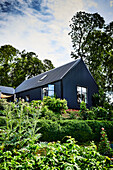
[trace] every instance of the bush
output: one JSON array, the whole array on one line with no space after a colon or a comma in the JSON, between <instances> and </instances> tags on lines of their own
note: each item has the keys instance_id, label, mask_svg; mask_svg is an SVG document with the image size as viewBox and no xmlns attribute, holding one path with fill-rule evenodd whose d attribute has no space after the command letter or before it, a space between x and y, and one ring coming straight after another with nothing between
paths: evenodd
<instances>
[{"instance_id":1,"label":"bush","mask_svg":"<svg viewBox=\"0 0 113 170\"><path fill-rule=\"evenodd\" d=\"M48 108L49 109L53 111L54 113L59 114L64 113L67 111L65 110L69 108L67 106L67 102L64 98L64 100L48 97L50 96L45 96L43 100L44 106L45 104Z\"/></svg>"},{"instance_id":2,"label":"bush","mask_svg":"<svg viewBox=\"0 0 113 170\"><path fill-rule=\"evenodd\" d=\"M89 125L92 130L93 134L92 137L93 135L93 140L97 142L99 142L101 137L101 129L103 126L106 130L108 137L110 141L113 141L113 135L111 135L113 132L113 121L105 121L91 120L87 120L86 122L88 125L88 127Z\"/></svg>"},{"instance_id":3,"label":"bush","mask_svg":"<svg viewBox=\"0 0 113 170\"><path fill-rule=\"evenodd\" d=\"M46 141L50 142L59 140L61 141L63 140L65 136L71 136L75 138L75 139L81 143L91 140L92 140L92 131L90 127L83 121L71 120L67 120L55 121L55 122L48 120L39 120L38 125L37 123L38 127L42 127L41 128L39 131L42 135L43 136L39 139L42 141Z\"/></svg>"},{"instance_id":4,"label":"bush","mask_svg":"<svg viewBox=\"0 0 113 170\"><path fill-rule=\"evenodd\" d=\"M105 109L101 107L97 106L99 107L93 107L93 111L96 117L96 119L103 119L104 120L108 118L108 116L109 112Z\"/></svg>"},{"instance_id":5,"label":"bush","mask_svg":"<svg viewBox=\"0 0 113 170\"><path fill-rule=\"evenodd\" d=\"M49 143L46 149L46 155L44 156L38 157L38 162L37 160L38 168L39 170L42 169L54 169L58 170L63 169L65 170L68 169L72 170L77 169L77 170L84 169L100 169L107 170L110 166L110 162L109 158L106 158L98 153L97 150L97 149L93 142L89 147L84 147L77 145L74 139L70 137L68 137L68 139L66 142L66 143L61 144L60 142L54 143L56 142L50 143Z\"/></svg>"},{"instance_id":6,"label":"bush","mask_svg":"<svg viewBox=\"0 0 113 170\"><path fill-rule=\"evenodd\" d=\"M108 139L107 135L104 129L105 128L100 128L102 129L101 134L101 139L100 137L101 142L100 140L98 147L98 152L99 150L100 154L111 157L113 156L113 151L110 147L110 143Z\"/></svg>"},{"instance_id":7,"label":"bush","mask_svg":"<svg viewBox=\"0 0 113 170\"><path fill-rule=\"evenodd\" d=\"M81 119L86 120L91 120L95 118L95 115L93 111L86 108L86 104L83 100L80 104L80 109L79 114L81 118Z\"/></svg>"},{"instance_id":8,"label":"bush","mask_svg":"<svg viewBox=\"0 0 113 170\"><path fill-rule=\"evenodd\" d=\"M19 101L18 106L14 103L10 102L9 104L8 102L4 111L4 116L0 117L2 118L4 122L4 126L1 126L0 129L0 144L4 146L4 150L8 150L12 151L15 147L21 148L24 146L28 145L29 143L33 143L37 142L37 141L40 136L41 135L37 133L38 129L36 129L37 122L38 120L38 116L35 111L32 115L32 119L31 116L30 118L28 112L24 112L25 107L29 107L22 101Z\"/></svg>"},{"instance_id":9,"label":"bush","mask_svg":"<svg viewBox=\"0 0 113 170\"><path fill-rule=\"evenodd\" d=\"M6 105L7 105L7 103L6 99L0 99L0 110L4 110Z\"/></svg>"},{"instance_id":10,"label":"bush","mask_svg":"<svg viewBox=\"0 0 113 170\"><path fill-rule=\"evenodd\" d=\"M41 170L53 169L57 170L64 169L62 170L70 169L74 170L75 169L79 170L82 169L97 169L97 170L101 169L106 170L113 167L111 164L111 162L108 157L105 157L101 155L97 152L97 149L93 142L89 147L84 147L77 145L74 139L70 137L69 136L66 142L66 143L61 144L59 141L55 143L56 142L49 143L45 145L43 144L38 144L28 145L28 146L21 149L15 149L11 151L4 151L2 145L0 148L1 161L0 168L1 170L8 169L17 169L21 170L25 169L36 170L36 169Z\"/></svg>"},{"instance_id":11,"label":"bush","mask_svg":"<svg viewBox=\"0 0 113 170\"><path fill-rule=\"evenodd\" d=\"M107 121L89 120L84 120L86 121L80 120L58 120L54 122L55 121L47 120L42 120L40 119L37 124L39 128L40 126L41 128L39 131L42 135L40 139L42 141L48 141L48 142L60 140L61 141L65 141L65 136L72 136L77 141L81 143L88 142L93 140L93 141L98 142L100 141L101 133L100 135L101 129L100 131L101 127L103 127L105 128L108 135L109 140L112 141L113 141L113 135L111 135L113 131L113 122L111 121Z\"/></svg>"}]
</instances>

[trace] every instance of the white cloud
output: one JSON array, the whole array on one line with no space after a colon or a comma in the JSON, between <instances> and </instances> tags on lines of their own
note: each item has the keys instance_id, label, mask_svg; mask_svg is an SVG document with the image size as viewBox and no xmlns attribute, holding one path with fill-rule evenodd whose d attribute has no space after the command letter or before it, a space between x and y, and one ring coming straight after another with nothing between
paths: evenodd
<instances>
[{"instance_id":1,"label":"white cloud","mask_svg":"<svg viewBox=\"0 0 113 170\"><path fill-rule=\"evenodd\" d=\"M86 5L89 9L89 7L93 7L97 8L98 7L98 3L93 0L86 0Z\"/></svg>"},{"instance_id":2,"label":"white cloud","mask_svg":"<svg viewBox=\"0 0 113 170\"><path fill-rule=\"evenodd\" d=\"M54 18L54 20L48 20L48 22L43 22L43 20L51 16L45 16L43 15L39 12L38 11L34 13L34 9L28 8L27 4L22 0L19 0L23 6L21 10L26 15L22 16L18 16L9 15L8 18L7 22L4 22L5 29L1 29L0 31L1 37L0 41L1 45L6 44L11 44L15 47L20 50L26 49L26 51L32 51L36 52L39 56L40 59L44 59L46 58L51 59L55 66L61 65L71 60L70 54L71 52L71 45L70 38L68 34L69 30L69 20L72 16L72 13L78 11L76 10L82 8L82 1L80 0L78 5L77 0L73 1L74 0L67 1L69 0L63 1L64 0L58 1L59 0L53 1L49 0L49 2L45 1L43 1L42 8L47 5L49 9L48 12L53 12ZM53 44L54 40L57 44Z\"/></svg>"},{"instance_id":3,"label":"white cloud","mask_svg":"<svg viewBox=\"0 0 113 170\"><path fill-rule=\"evenodd\" d=\"M28 3L26 3L22 0L18 0L22 6L22 8L21 9L17 7L24 15L17 15L15 16L11 14L2 14L3 18L8 20L6 21L0 21L0 25L4 26L0 28L0 45L9 44L13 45L15 47L20 50L26 49L26 51L31 51L36 52L41 60L47 58L51 60L55 66L58 66L68 62L72 60L70 56L71 50L71 39L69 35L68 34L70 30L69 26L69 22L73 16L77 11L83 11L87 9L87 11L89 7L95 7L98 5L92 0L85 0L87 1L81 0L43 0L43 2L41 5L41 9L44 13L44 7L48 7L49 8L45 10L52 15L44 15L40 11L36 11L35 9L28 7ZM31 2L31 0L28 1Z\"/></svg>"}]
</instances>

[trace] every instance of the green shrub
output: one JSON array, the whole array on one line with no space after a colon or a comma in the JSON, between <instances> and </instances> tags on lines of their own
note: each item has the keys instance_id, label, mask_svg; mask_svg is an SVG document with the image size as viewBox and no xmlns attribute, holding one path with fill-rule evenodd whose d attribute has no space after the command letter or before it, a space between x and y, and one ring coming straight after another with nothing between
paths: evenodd
<instances>
[{"instance_id":1,"label":"green shrub","mask_svg":"<svg viewBox=\"0 0 113 170\"><path fill-rule=\"evenodd\" d=\"M83 100L80 104L80 109L79 114L81 118L81 119L86 120L91 120L95 118L95 113L93 111L86 108L86 104Z\"/></svg>"},{"instance_id":2,"label":"green shrub","mask_svg":"<svg viewBox=\"0 0 113 170\"><path fill-rule=\"evenodd\" d=\"M97 150L96 146L92 142L91 145L87 147L84 147L77 145L74 139L70 137L68 137L68 139L66 142L66 143L61 144L60 142L54 143L56 142L50 143L49 143L46 149L46 155L44 156L39 157L37 162L39 170L40 169L54 169L58 170L62 169L66 170L67 169L76 170L89 169L87 170L95 169L99 170L100 169L107 170L110 166L110 162L109 158L106 158L98 153Z\"/></svg>"},{"instance_id":3,"label":"green shrub","mask_svg":"<svg viewBox=\"0 0 113 170\"><path fill-rule=\"evenodd\" d=\"M102 126L101 130L102 128L100 141L98 146L98 150L100 153L100 154L111 157L113 156L113 151L110 147L110 143L108 139L107 135L103 127Z\"/></svg>"},{"instance_id":4,"label":"green shrub","mask_svg":"<svg viewBox=\"0 0 113 170\"><path fill-rule=\"evenodd\" d=\"M104 120L108 118L108 116L109 112L105 109L101 107L97 106L99 107L93 107L93 111L96 117L96 119L101 119L102 120L103 119Z\"/></svg>"},{"instance_id":5,"label":"green shrub","mask_svg":"<svg viewBox=\"0 0 113 170\"><path fill-rule=\"evenodd\" d=\"M7 105L7 103L6 99L0 99L0 110L4 110L6 105Z\"/></svg>"},{"instance_id":6,"label":"green shrub","mask_svg":"<svg viewBox=\"0 0 113 170\"><path fill-rule=\"evenodd\" d=\"M60 121L60 124L62 132L61 131L62 138L65 136L73 136L71 137L75 138L75 140L80 142L81 143L88 141L89 139L92 140L92 131L90 127L84 122L86 121L69 120L71 121L67 120L65 121Z\"/></svg>"},{"instance_id":7,"label":"green shrub","mask_svg":"<svg viewBox=\"0 0 113 170\"><path fill-rule=\"evenodd\" d=\"M89 127L85 121L69 120L63 120L52 122L54 121L46 120L39 120L38 125L37 123L38 127L42 127L41 128L39 131L42 135L43 136L39 139L42 141L46 141L50 142L51 141L55 141L59 140L61 141L63 140L65 136L71 136L75 138L75 139L81 143L92 140L92 131L90 127Z\"/></svg>"},{"instance_id":8,"label":"green shrub","mask_svg":"<svg viewBox=\"0 0 113 170\"><path fill-rule=\"evenodd\" d=\"M32 115L34 117L30 118L28 114L24 112L24 108L26 107L25 103L23 101L19 101L18 106L14 103L10 102L11 103L7 103L7 105L4 111L4 116L0 117L4 120L2 121L5 121L4 126L1 126L0 129L0 144L4 146L4 150L6 151L9 150L11 151L18 146L18 148L22 148L22 147L27 145L30 143L35 143L41 135L37 133L37 132L39 128L37 130L36 127L38 119L38 116L35 111Z\"/></svg>"},{"instance_id":9,"label":"green shrub","mask_svg":"<svg viewBox=\"0 0 113 170\"><path fill-rule=\"evenodd\" d=\"M39 131L42 135L40 139L42 141L46 141L50 142L51 141L55 141L59 140L61 141L65 141L65 136L72 136L77 141L81 143L87 142L92 140L96 142L98 142L100 141L101 133L100 135L101 129L100 131L101 127L103 127L105 128L108 135L109 140L112 141L113 141L113 135L111 135L113 132L113 122L111 121L107 121L89 120L84 120L86 121L80 120L59 120L55 121L47 120L41 120L41 118L37 124L39 128L40 126L41 128Z\"/></svg>"},{"instance_id":10,"label":"green shrub","mask_svg":"<svg viewBox=\"0 0 113 170\"><path fill-rule=\"evenodd\" d=\"M64 100L48 97L50 96L45 96L43 100L44 106L45 104L48 108L49 109L53 111L53 112L59 114L67 112L66 111L67 108L68 110L67 106L67 102L64 98Z\"/></svg>"},{"instance_id":11,"label":"green shrub","mask_svg":"<svg viewBox=\"0 0 113 170\"><path fill-rule=\"evenodd\" d=\"M88 127L89 125L92 130L93 134L92 137L93 135L93 140L97 142L99 142L101 137L101 128L104 127L105 128L108 135L109 140L112 141L113 141L113 135L111 135L113 132L113 121L105 121L91 120L87 120L86 122L88 125Z\"/></svg>"},{"instance_id":12,"label":"green shrub","mask_svg":"<svg viewBox=\"0 0 113 170\"><path fill-rule=\"evenodd\" d=\"M15 149L11 151L4 151L2 145L0 148L1 161L0 168L1 170L8 169L17 169L22 170L26 169L35 170L44 170L51 169L59 170L61 169L66 170L70 169L72 170L76 169L78 170L87 169L89 170L94 169L101 170L99 169L106 170L113 167L111 162L109 158L101 155L97 152L97 149L94 143L91 143L89 147L84 147L77 145L74 139L70 137L69 136L66 142L66 143L61 144L59 141L55 143L56 142L49 143L45 145L43 144L35 144L31 145L31 144L21 149Z\"/></svg>"},{"instance_id":13,"label":"green shrub","mask_svg":"<svg viewBox=\"0 0 113 170\"><path fill-rule=\"evenodd\" d=\"M61 129L60 124L56 121L47 120L41 119L40 119L37 124L37 127L41 127L39 131L39 133L43 134L42 135L40 139L41 141L45 141L50 142L60 140L61 138L60 134L61 132L60 133Z\"/></svg>"}]
</instances>

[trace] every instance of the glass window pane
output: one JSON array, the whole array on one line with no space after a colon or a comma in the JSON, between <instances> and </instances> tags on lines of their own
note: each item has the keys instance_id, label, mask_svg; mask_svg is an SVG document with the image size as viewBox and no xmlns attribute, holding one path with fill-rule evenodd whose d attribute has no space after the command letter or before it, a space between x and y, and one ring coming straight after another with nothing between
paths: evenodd
<instances>
[{"instance_id":1,"label":"glass window pane","mask_svg":"<svg viewBox=\"0 0 113 170\"><path fill-rule=\"evenodd\" d=\"M77 86L77 92L80 92L81 94L81 87Z\"/></svg>"},{"instance_id":2,"label":"glass window pane","mask_svg":"<svg viewBox=\"0 0 113 170\"><path fill-rule=\"evenodd\" d=\"M85 101L83 102L87 103L87 88L83 87L77 86L77 102L80 103L82 102L80 101Z\"/></svg>"},{"instance_id":3,"label":"glass window pane","mask_svg":"<svg viewBox=\"0 0 113 170\"><path fill-rule=\"evenodd\" d=\"M81 103L81 87L77 86L77 102L80 103Z\"/></svg>"},{"instance_id":4,"label":"glass window pane","mask_svg":"<svg viewBox=\"0 0 113 170\"><path fill-rule=\"evenodd\" d=\"M82 93L86 93L86 88L82 87Z\"/></svg>"},{"instance_id":5,"label":"glass window pane","mask_svg":"<svg viewBox=\"0 0 113 170\"><path fill-rule=\"evenodd\" d=\"M48 91L48 96L53 97L54 97L54 91Z\"/></svg>"},{"instance_id":6,"label":"glass window pane","mask_svg":"<svg viewBox=\"0 0 113 170\"><path fill-rule=\"evenodd\" d=\"M49 90L54 91L54 85L48 85L48 90L51 91Z\"/></svg>"}]
</instances>

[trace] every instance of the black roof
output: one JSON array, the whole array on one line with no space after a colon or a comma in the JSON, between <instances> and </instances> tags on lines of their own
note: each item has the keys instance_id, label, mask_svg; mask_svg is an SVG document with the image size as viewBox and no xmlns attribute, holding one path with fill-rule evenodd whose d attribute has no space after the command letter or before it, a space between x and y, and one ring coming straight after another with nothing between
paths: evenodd
<instances>
[{"instance_id":1,"label":"black roof","mask_svg":"<svg viewBox=\"0 0 113 170\"><path fill-rule=\"evenodd\" d=\"M74 61L64 65L51 70L43 73L41 74L26 80L19 85L15 90L15 93L17 93L31 89L38 87L54 82L62 79L71 68L77 64L78 64L78 62L82 59L78 59Z\"/></svg>"},{"instance_id":2,"label":"black roof","mask_svg":"<svg viewBox=\"0 0 113 170\"><path fill-rule=\"evenodd\" d=\"M14 94L15 92L14 88L10 87L2 86L0 86L0 89L1 93L10 94Z\"/></svg>"}]
</instances>

